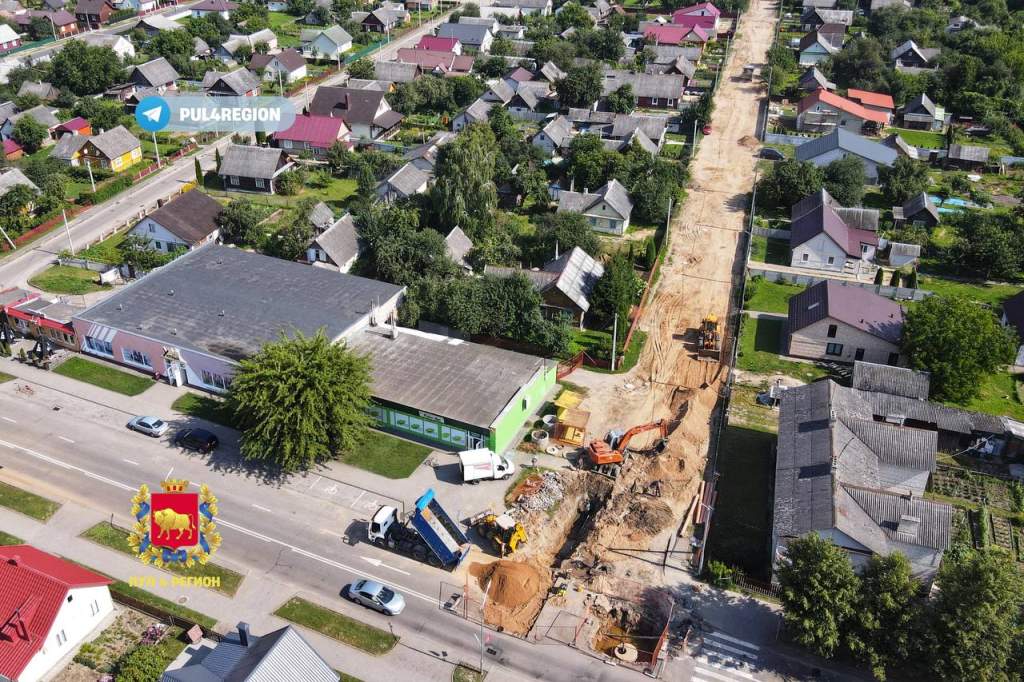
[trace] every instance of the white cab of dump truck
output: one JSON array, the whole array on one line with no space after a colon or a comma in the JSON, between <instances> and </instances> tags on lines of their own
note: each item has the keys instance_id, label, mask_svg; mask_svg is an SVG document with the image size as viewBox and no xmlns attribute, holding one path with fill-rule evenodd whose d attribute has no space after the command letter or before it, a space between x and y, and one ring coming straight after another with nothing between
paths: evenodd
<instances>
[{"instance_id":1,"label":"white cab of dump truck","mask_svg":"<svg viewBox=\"0 0 1024 682\"><path fill-rule=\"evenodd\" d=\"M486 448L479 448L458 453L463 482L474 482L486 479L507 479L515 473L515 466L509 459L500 456Z\"/></svg>"}]
</instances>

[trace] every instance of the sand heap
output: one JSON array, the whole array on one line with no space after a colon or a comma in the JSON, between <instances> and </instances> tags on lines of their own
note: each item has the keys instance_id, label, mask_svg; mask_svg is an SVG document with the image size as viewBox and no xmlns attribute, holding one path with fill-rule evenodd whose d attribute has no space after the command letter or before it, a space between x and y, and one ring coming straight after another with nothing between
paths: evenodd
<instances>
[{"instance_id":1,"label":"sand heap","mask_svg":"<svg viewBox=\"0 0 1024 682\"><path fill-rule=\"evenodd\" d=\"M540 612L551 582L548 572L530 563L507 560L499 560L486 565L475 564L470 567L470 573L476 578L481 589L487 588L488 596L484 614L486 623L513 634L526 635Z\"/></svg>"}]
</instances>

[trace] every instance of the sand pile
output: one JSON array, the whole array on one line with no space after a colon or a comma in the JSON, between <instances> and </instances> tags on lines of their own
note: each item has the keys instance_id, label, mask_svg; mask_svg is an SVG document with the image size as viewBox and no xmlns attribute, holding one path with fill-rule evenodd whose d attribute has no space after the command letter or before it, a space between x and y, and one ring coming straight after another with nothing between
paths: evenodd
<instances>
[{"instance_id":1,"label":"sand pile","mask_svg":"<svg viewBox=\"0 0 1024 682\"><path fill-rule=\"evenodd\" d=\"M507 560L500 560L487 564L473 564L470 568L470 574L476 578L480 589L488 588L487 602L484 613L485 622L503 631L522 636L529 632L541 609L551 583L550 577L547 572L530 563Z\"/></svg>"},{"instance_id":2,"label":"sand pile","mask_svg":"<svg viewBox=\"0 0 1024 682\"><path fill-rule=\"evenodd\" d=\"M655 499L640 497L633 500L625 517L626 524L637 531L652 535L656 534L668 526L673 521L673 511L666 502Z\"/></svg>"}]
</instances>

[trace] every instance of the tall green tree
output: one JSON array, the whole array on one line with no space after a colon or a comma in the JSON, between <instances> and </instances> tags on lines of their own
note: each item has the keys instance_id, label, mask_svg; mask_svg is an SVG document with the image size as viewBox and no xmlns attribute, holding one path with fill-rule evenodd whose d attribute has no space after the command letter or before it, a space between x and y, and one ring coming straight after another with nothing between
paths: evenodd
<instances>
[{"instance_id":1,"label":"tall green tree","mask_svg":"<svg viewBox=\"0 0 1024 682\"><path fill-rule=\"evenodd\" d=\"M358 214L357 228L360 236L367 246L366 257L374 275L388 282L409 286L423 278L447 279L457 273L457 268L448 256L443 234L433 229L419 229L419 216L416 209L373 202Z\"/></svg>"},{"instance_id":2,"label":"tall green tree","mask_svg":"<svg viewBox=\"0 0 1024 682\"><path fill-rule=\"evenodd\" d=\"M26 115L21 117L13 126L12 136L25 151L26 153L31 154L37 151L47 137L47 130L45 126L37 121L31 116Z\"/></svg>"},{"instance_id":3,"label":"tall green tree","mask_svg":"<svg viewBox=\"0 0 1024 682\"><path fill-rule=\"evenodd\" d=\"M1013 360L1017 345L1015 332L1002 326L991 311L960 295L946 296L936 295L927 298L907 311L903 329L902 349L908 356L912 367L931 372L931 398L964 403L977 395L986 376Z\"/></svg>"},{"instance_id":4,"label":"tall green tree","mask_svg":"<svg viewBox=\"0 0 1024 682\"><path fill-rule=\"evenodd\" d=\"M264 218L262 211L253 203L247 199L234 199L217 215L216 222L220 231L220 236L225 242L244 246L255 245L259 240L261 231L258 225Z\"/></svg>"},{"instance_id":5,"label":"tall green tree","mask_svg":"<svg viewBox=\"0 0 1024 682\"><path fill-rule=\"evenodd\" d=\"M866 180L863 164L859 158L851 155L831 162L823 168L823 175L824 187L842 206L849 207L860 205L865 192Z\"/></svg>"},{"instance_id":6,"label":"tall green tree","mask_svg":"<svg viewBox=\"0 0 1024 682\"><path fill-rule=\"evenodd\" d=\"M629 314L632 307L638 300L643 290L643 281L636 272L630 259L620 251L614 255L605 265L604 274L596 283L590 298L591 310L606 322L611 323L617 313L620 324L628 326Z\"/></svg>"},{"instance_id":7,"label":"tall green tree","mask_svg":"<svg viewBox=\"0 0 1024 682\"><path fill-rule=\"evenodd\" d=\"M608 95L606 102L609 109L614 112L621 113L629 113L633 111L635 104L635 99L632 87L628 82Z\"/></svg>"},{"instance_id":8,"label":"tall green tree","mask_svg":"<svg viewBox=\"0 0 1024 682\"><path fill-rule=\"evenodd\" d=\"M578 29L588 28L593 25L593 20L589 13L584 9L580 3L574 0L570 0L561 7L558 13L554 18L561 32L571 27Z\"/></svg>"},{"instance_id":9,"label":"tall green tree","mask_svg":"<svg viewBox=\"0 0 1024 682\"><path fill-rule=\"evenodd\" d=\"M598 64L586 64L584 65L574 65L569 67L564 78L556 81L555 88L562 105L569 107L589 107L600 98L602 91L602 73Z\"/></svg>"},{"instance_id":10,"label":"tall green tree","mask_svg":"<svg viewBox=\"0 0 1024 682\"><path fill-rule=\"evenodd\" d=\"M870 667L876 679L885 681L888 669L900 666L908 660L915 644L916 634L921 625L920 583L912 577L910 564L906 556L897 551L887 556L874 555L869 560L861 577L861 591L849 637L851 652Z\"/></svg>"},{"instance_id":11,"label":"tall green tree","mask_svg":"<svg viewBox=\"0 0 1024 682\"><path fill-rule=\"evenodd\" d=\"M845 552L831 541L813 533L790 541L787 545L785 559L781 562L777 572L784 612L783 620L789 634L797 643L826 658L831 658L842 645L844 632L855 616L858 596L859 581Z\"/></svg>"},{"instance_id":12,"label":"tall green tree","mask_svg":"<svg viewBox=\"0 0 1024 682\"><path fill-rule=\"evenodd\" d=\"M373 62L366 58L361 58L351 63L347 68L351 78L362 79L375 79L375 68Z\"/></svg>"},{"instance_id":13,"label":"tall green tree","mask_svg":"<svg viewBox=\"0 0 1024 682\"><path fill-rule=\"evenodd\" d=\"M496 153L496 141L490 127L485 124L475 124L468 127L453 141L442 147L438 155L435 174L436 180L431 192L431 198L440 224L447 230L459 225L471 240L482 239L494 227L494 213L497 207L497 190L493 180L495 171Z\"/></svg>"},{"instance_id":14,"label":"tall green tree","mask_svg":"<svg viewBox=\"0 0 1024 682\"><path fill-rule=\"evenodd\" d=\"M970 553L963 561L944 561L938 577L940 589L928 616L932 638L930 655L926 659L933 673L941 680L1020 680L1019 658L1015 658L1024 634L1024 581L1019 570L1007 554L997 549Z\"/></svg>"},{"instance_id":15,"label":"tall green tree","mask_svg":"<svg viewBox=\"0 0 1024 682\"><path fill-rule=\"evenodd\" d=\"M142 273L164 265L174 258L175 254L164 253L153 249L148 239L139 235L129 234L117 246L117 252L122 264L126 265L130 268L132 276L137 276Z\"/></svg>"},{"instance_id":16,"label":"tall green tree","mask_svg":"<svg viewBox=\"0 0 1024 682\"><path fill-rule=\"evenodd\" d=\"M791 158L775 163L764 177L757 184L757 200L768 206L780 208L787 208L809 194L817 192L822 188L824 180L822 171L810 162L802 162Z\"/></svg>"},{"instance_id":17,"label":"tall green tree","mask_svg":"<svg viewBox=\"0 0 1024 682\"><path fill-rule=\"evenodd\" d=\"M367 411L370 401L370 364L368 359L340 344L332 343L322 330L310 337L296 331L292 338L282 334L279 340L268 343L252 357L242 360L230 386L227 401L242 431L241 454L246 460L260 462L287 472L302 470L352 451L361 443L372 421Z\"/></svg>"},{"instance_id":18,"label":"tall green tree","mask_svg":"<svg viewBox=\"0 0 1024 682\"><path fill-rule=\"evenodd\" d=\"M554 258L556 247L560 255L578 247L596 258L600 252L600 240L591 228L582 214L570 212L546 214L538 217L536 231L529 249L529 260L532 265L539 266Z\"/></svg>"},{"instance_id":19,"label":"tall green tree","mask_svg":"<svg viewBox=\"0 0 1024 682\"><path fill-rule=\"evenodd\" d=\"M118 55L110 47L89 45L79 40L71 40L51 60L51 79L54 85L63 90L68 90L80 96L101 93L114 84L124 82L125 78L125 71Z\"/></svg>"},{"instance_id":20,"label":"tall green tree","mask_svg":"<svg viewBox=\"0 0 1024 682\"><path fill-rule=\"evenodd\" d=\"M928 168L925 164L903 156L899 156L892 167L880 166L878 170L879 178L885 200L892 205L901 205L911 198L926 190L930 183Z\"/></svg>"}]
</instances>

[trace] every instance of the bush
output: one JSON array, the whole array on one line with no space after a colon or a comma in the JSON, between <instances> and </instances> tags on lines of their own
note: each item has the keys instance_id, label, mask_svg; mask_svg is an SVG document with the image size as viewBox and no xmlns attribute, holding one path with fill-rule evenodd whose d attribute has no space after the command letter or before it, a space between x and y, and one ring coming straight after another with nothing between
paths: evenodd
<instances>
[{"instance_id":1,"label":"bush","mask_svg":"<svg viewBox=\"0 0 1024 682\"><path fill-rule=\"evenodd\" d=\"M733 570L722 562L713 560L708 563L706 570L706 579L713 585L722 589L728 589L734 586L733 577Z\"/></svg>"},{"instance_id":2,"label":"bush","mask_svg":"<svg viewBox=\"0 0 1024 682\"><path fill-rule=\"evenodd\" d=\"M279 194L289 196L299 194L304 184L305 178L305 171L298 169L295 170L286 172L281 174L276 181L276 187Z\"/></svg>"},{"instance_id":3,"label":"bush","mask_svg":"<svg viewBox=\"0 0 1024 682\"><path fill-rule=\"evenodd\" d=\"M131 177L123 176L100 188L95 192L83 192L79 197L79 204L99 204L109 199L130 187L134 183Z\"/></svg>"},{"instance_id":4,"label":"bush","mask_svg":"<svg viewBox=\"0 0 1024 682\"><path fill-rule=\"evenodd\" d=\"M115 666L115 679L119 682L149 682L160 679L164 670L165 664L156 648L145 645L140 645L128 652L118 660Z\"/></svg>"}]
</instances>

